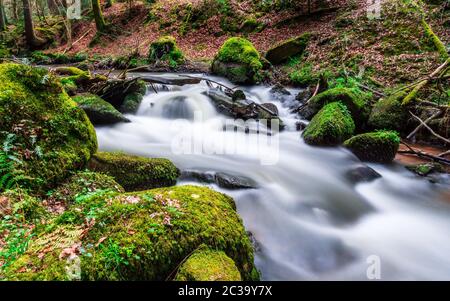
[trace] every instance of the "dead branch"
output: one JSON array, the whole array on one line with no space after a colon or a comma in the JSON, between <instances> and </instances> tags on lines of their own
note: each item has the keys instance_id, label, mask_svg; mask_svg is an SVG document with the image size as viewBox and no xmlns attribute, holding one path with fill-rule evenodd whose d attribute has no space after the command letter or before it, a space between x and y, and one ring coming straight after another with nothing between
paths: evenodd
<instances>
[{"instance_id":1,"label":"dead branch","mask_svg":"<svg viewBox=\"0 0 450 301\"><path fill-rule=\"evenodd\" d=\"M401 144L405 145L409 150L404 150L398 151L398 153L403 154L410 154L415 155L421 158L426 159L430 159L436 162L445 163L443 164L450 165L450 160L437 156L418 150L413 149L411 146L406 143L402 141Z\"/></svg>"},{"instance_id":2,"label":"dead branch","mask_svg":"<svg viewBox=\"0 0 450 301\"><path fill-rule=\"evenodd\" d=\"M423 126L423 124L421 123L406 137L408 140L411 139ZM442 112L441 110L438 110L431 116L424 121L424 124L426 124L435 118L439 116Z\"/></svg>"},{"instance_id":3,"label":"dead branch","mask_svg":"<svg viewBox=\"0 0 450 301\"><path fill-rule=\"evenodd\" d=\"M438 134L425 123L420 118L415 115L410 111L408 112L417 120L427 129L429 130L431 134L432 134L439 139L445 142L446 143L450 144L450 140L446 138L445 138Z\"/></svg>"}]
</instances>

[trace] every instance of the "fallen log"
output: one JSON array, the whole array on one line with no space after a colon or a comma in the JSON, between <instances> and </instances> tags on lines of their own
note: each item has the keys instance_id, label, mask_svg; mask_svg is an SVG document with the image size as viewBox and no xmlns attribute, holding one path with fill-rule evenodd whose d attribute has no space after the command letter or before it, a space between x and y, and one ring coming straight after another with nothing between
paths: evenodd
<instances>
[{"instance_id":1,"label":"fallen log","mask_svg":"<svg viewBox=\"0 0 450 301\"><path fill-rule=\"evenodd\" d=\"M411 146L406 143L402 141L401 144L405 145L409 150L402 150L398 151L398 153L403 154L410 154L415 155L421 158L428 159L437 162L442 163L448 165L450 165L450 160L439 156L434 155L418 150L413 149Z\"/></svg>"},{"instance_id":2,"label":"fallen log","mask_svg":"<svg viewBox=\"0 0 450 301\"><path fill-rule=\"evenodd\" d=\"M433 135L439 139L445 142L446 143L450 144L450 140L438 134L432 129L423 121L417 116L415 115L410 111L408 112L417 120Z\"/></svg>"}]
</instances>

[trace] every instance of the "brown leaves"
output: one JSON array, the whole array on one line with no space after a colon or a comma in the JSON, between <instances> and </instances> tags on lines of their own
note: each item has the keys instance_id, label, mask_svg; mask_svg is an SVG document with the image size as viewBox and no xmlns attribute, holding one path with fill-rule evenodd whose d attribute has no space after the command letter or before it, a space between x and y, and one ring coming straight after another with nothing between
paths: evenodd
<instances>
[{"instance_id":1,"label":"brown leaves","mask_svg":"<svg viewBox=\"0 0 450 301\"><path fill-rule=\"evenodd\" d=\"M66 248L63 249L59 256L59 259L72 258L76 256L80 253L79 250L81 246L81 242L78 242L76 243L70 247Z\"/></svg>"}]
</instances>

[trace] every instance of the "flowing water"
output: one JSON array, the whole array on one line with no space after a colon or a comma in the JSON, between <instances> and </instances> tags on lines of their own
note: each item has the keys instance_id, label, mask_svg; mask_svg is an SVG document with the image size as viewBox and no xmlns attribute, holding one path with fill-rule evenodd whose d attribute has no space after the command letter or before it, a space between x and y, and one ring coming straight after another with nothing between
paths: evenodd
<instances>
[{"instance_id":1,"label":"flowing water","mask_svg":"<svg viewBox=\"0 0 450 301\"><path fill-rule=\"evenodd\" d=\"M257 182L257 189L235 190L223 189L214 184L202 184L231 195L236 201L238 212L243 219L246 228L253 236L256 250L255 262L264 280L366 280L379 274L383 280L450 280L450 203L443 197L449 190L448 184L433 184L426 180L415 176L400 165L369 165L383 176L369 183L352 184L344 175L353 166L361 164L352 154L341 148L319 148L306 145L294 127L299 118L289 112L289 104L293 102L297 91L291 90L292 95L281 98L269 93L270 88L259 86L243 88L247 95L257 103L271 102L277 106L286 129L270 137L276 141L255 148L257 133L224 132L223 127L226 117L218 113L206 93L208 89L206 82L195 85L160 87L157 94L150 89L136 114L127 116L132 122L97 128L100 150L118 150L137 155L169 158L182 170L193 170L219 172L248 177ZM190 154L180 154L179 143L175 143L181 131L196 143L201 140L218 145L235 147L235 153L196 152L194 147ZM230 85L225 79L213 78ZM195 182L179 181L180 185ZM174 119L185 118L183 122Z\"/></svg>"}]
</instances>

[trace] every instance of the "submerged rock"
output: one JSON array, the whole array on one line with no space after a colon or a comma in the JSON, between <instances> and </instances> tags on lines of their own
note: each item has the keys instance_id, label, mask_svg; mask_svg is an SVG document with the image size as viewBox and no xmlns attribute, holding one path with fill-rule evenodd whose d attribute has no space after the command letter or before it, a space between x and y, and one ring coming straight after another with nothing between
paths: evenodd
<instances>
[{"instance_id":1,"label":"submerged rock","mask_svg":"<svg viewBox=\"0 0 450 301\"><path fill-rule=\"evenodd\" d=\"M341 102L335 102L326 105L317 113L306 128L302 135L307 144L321 146L330 146L339 145L353 134L355 127L352 117L346 107Z\"/></svg>"},{"instance_id":2,"label":"submerged rock","mask_svg":"<svg viewBox=\"0 0 450 301\"><path fill-rule=\"evenodd\" d=\"M113 124L121 122L129 122L129 120L125 117L109 103L97 96L92 94L79 94L72 99L85 111L89 118L91 122L95 125L100 125Z\"/></svg>"},{"instance_id":3,"label":"submerged rock","mask_svg":"<svg viewBox=\"0 0 450 301\"><path fill-rule=\"evenodd\" d=\"M252 84L259 81L260 71L263 67L259 53L254 47L251 42L243 38L237 37L231 37L221 47L212 64L211 68L213 73L227 78L234 83Z\"/></svg>"},{"instance_id":4,"label":"submerged rock","mask_svg":"<svg viewBox=\"0 0 450 301\"><path fill-rule=\"evenodd\" d=\"M241 275L233 260L226 255L223 251L216 251L205 248L201 248L195 252L182 264L174 280L181 281L241 281Z\"/></svg>"},{"instance_id":5,"label":"submerged rock","mask_svg":"<svg viewBox=\"0 0 450 301\"><path fill-rule=\"evenodd\" d=\"M366 165L359 165L352 167L346 171L345 176L350 182L356 184L362 182L369 182L381 177L381 175L373 169L370 167Z\"/></svg>"},{"instance_id":6,"label":"submerged rock","mask_svg":"<svg viewBox=\"0 0 450 301\"><path fill-rule=\"evenodd\" d=\"M306 48L308 44L311 34L306 33L301 36L284 41L268 50L265 56L266 59L273 64L279 64L285 61L289 58L296 55L300 55Z\"/></svg>"},{"instance_id":7,"label":"submerged rock","mask_svg":"<svg viewBox=\"0 0 450 301\"><path fill-rule=\"evenodd\" d=\"M204 172L196 170L185 170L183 171L182 171L180 176L180 180L193 180L198 181L204 183L214 183L215 181L215 173L213 172Z\"/></svg>"},{"instance_id":8,"label":"submerged rock","mask_svg":"<svg viewBox=\"0 0 450 301\"><path fill-rule=\"evenodd\" d=\"M242 176L238 176L225 173L221 172L215 174L215 180L219 187L225 188L228 189L249 189L256 188L258 187L257 183L253 180L249 178Z\"/></svg>"},{"instance_id":9,"label":"submerged rock","mask_svg":"<svg viewBox=\"0 0 450 301\"><path fill-rule=\"evenodd\" d=\"M93 156L88 165L89 169L96 172L100 172L113 177L119 184L123 186L126 191L142 190L160 187L171 186L175 184L179 175L179 171L172 162L167 159L157 158L149 158L141 157L120 153L98 152Z\"/></svg>"},{"instance_id":10,"label":"submerged rock","mask_svg":"<svg viewBox=\"0 0 450 301\"><path fill-rule=\"evenodd\" d=\"M97 141L94 128L83 110L78 108L62 88L59 80L45 69L13 64L0 64L0 71L0 140L4 140L8 133L13 133L14 143L14 154L18 160L12 163L21 180L17 184L25 186L32 190L36 190L53 187L65 179L73 172L83 168L97 148Z\"/></svg>"},{"instance_id":11,"label":"submerged rock","mask_svg":"<svg viewBox=\"0 0 450 301\"><path fill-rule=\"evenodd\" d=\"M353 152L360 160L365 161L383 163L389 163L393 161L399 147L400 138L396 132L392 131L379 131L357 135L344 142L344 146Z\"/></svg>"},{"instance_id":12,"label":"submerged rock","mask_svg":"<svg viewBox=\"0 0 450 301\"><path fill-rule=\"evenodd\" d=\"M259 276L253 264L253 250L232 199L227 196L204 187L188 186L173 187L125 194L111 192L94 194L74 204L42 232L30 238L28 249L11 264L3 276L7 280L167 280L181 263L203 244L217 252L222 252L234 262L243 280L257 280ZM75 259L79 264L81 274L73 270ZM233 279L236 274L235 269L233 273Z\"/></svg>"}]
</instances>

